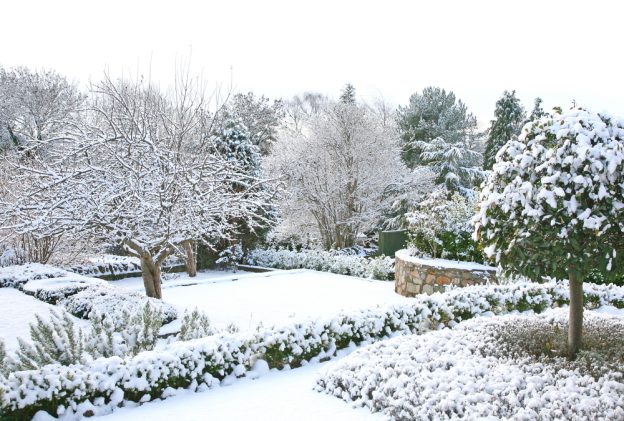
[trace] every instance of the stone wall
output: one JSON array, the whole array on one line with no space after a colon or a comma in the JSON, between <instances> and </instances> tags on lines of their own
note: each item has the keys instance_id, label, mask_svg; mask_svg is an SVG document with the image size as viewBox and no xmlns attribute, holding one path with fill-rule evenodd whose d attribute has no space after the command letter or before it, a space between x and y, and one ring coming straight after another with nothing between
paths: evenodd
<instances>
[{"instance_id":1,"label":"stone wall","mask_svg":"<svg viewBox=\"0 0 624 421\"><path fill-rule=\"evenodd\" d=\"M399 250L395 256L395 292L404 296L411 297L423 293L429 294L444 290L446 286L451 285L463 287L471 285L482 284L487 281L496 283L496 268L469 262L457 262L441 259L427 259L410 256L408 250Z\"/></svg>"}]
</instances>

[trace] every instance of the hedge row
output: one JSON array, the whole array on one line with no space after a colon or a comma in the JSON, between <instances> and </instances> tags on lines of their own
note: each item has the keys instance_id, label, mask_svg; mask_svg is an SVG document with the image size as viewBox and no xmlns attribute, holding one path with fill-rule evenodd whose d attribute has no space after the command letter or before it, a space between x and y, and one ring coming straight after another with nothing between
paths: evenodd
<instances>
[{"instance_id":1,"label":"hedge row","mask_svg":"<svg viewBox=\"0 0 624 421\"><path fill-rule=\"evenodd\" d=\"M382 280L394 280L394 261L389 257L366 257L354 254L349 254L342 251L306 250L296 251L284 249L256 249L250 251L244 258L245 264L280 269L308 269L345 275Z\"/></svg>"},{"instance_id":2,"label":"hedge row","mask_svg":"<svg viewBox=\"0 0 624 421\"><path fill-rule=\"evenodd\" d=\"M88 365L50 365L38 370L12 373L5 379L0 379L0 414L3 419L29 419L40 409L57 416L67 412L85 415L104 413L126 401L141 402L168 397L175 388L201 389L211 386L228 376L241 376L259 359L265 360L271 368L295 367L312 358L328 358L351 343L372 342L391 336L418 333L443 325L452 326L461 321L482 315L532 310L538 313L549 307L558 307L569 302L567 283L550 282L546 284L523 283L501 286L477 286L453 290L446 293L415 297L410 303L360 311L346 312L327 320L312 320L291 324L281 328L266 328L254 333L222 334L186 342L174 342L166 350L145 352L134 357L99 359ZM590 308L608 304L624 309L624 287L585 285L586 305Z\"/></svg>"},{"instance_id":3,"label":"hedge row","mask_svg":"<svg viewBox=\"0 0 624 421\"><path fill-rule=\"evenodd\" d=\"M142 308L147 301L162 312L164 325L177 318L177 313L174 307L159 300L148 298L142 293L124 290L109 285L106 281L72 273L52 266L34 263L23 265L0 268L0 288L9 287L17 289L40 300L53 305L60 305L73 315L80 318L87 319L91 310L96 310L101 314L111 314L124 309L135 309Z\"/></svg>"}]
</instances>

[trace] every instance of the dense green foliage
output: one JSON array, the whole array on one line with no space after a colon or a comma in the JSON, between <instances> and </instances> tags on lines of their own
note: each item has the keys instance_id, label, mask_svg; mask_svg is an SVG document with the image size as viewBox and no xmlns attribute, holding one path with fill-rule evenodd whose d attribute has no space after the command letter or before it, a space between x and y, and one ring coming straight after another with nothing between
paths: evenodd
<instances>
[{"instance_id":1,"label":"dense green foliage","mask_svg":"<svg viewBox=\"0 0 624 421\"><path fill-rule=\"evenodd\" d=\"M519 136L525 117L525 111L519 100L515 95L515 91L505 91L500 99L496 102L496 106L494 114L495 118L491 121L491 125L489 129L483 163L483 168L487 170L491 169L494 163L496 154L504 144L514 136Z\"/></svg>"}]
</instances>

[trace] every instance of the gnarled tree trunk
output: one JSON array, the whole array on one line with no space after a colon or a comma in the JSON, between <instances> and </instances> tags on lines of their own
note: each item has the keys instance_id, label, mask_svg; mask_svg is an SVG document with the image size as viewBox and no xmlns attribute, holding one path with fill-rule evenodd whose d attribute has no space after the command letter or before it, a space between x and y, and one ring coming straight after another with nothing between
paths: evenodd
<instances>
[{"instance_id":1,"label":"gnarled tree trunk","mask_svg":"<svg viewBox=\"0 0 624 421\"><path fill-rule=\"evenodd\" d=\"M161 266L160 262L155 262L150 254L145 253L140 256L142 273L146 294L149 297L160 299L162 299L161 284Z\"/></svg>"},{"instance_id":2,"label":"gnarled tree trunk","mask_svg":"<svg viewBox=\"0 0 624 421\"><path fill-rule=\"evenodd\" d=\"M194 241L184 241L183 245L185 253L185 260L186 270L189 277L195 277L197 274L197 268L196 249Z\"/></svg>"},{"instance_id":3,"label":"gnarled tree trunk","mask_svg":"<svg viewBox=\"0 0 624 421\"><path fill-rule=\"evenodd\" d=\"M578 280L576 274L573 270L569 270L569 290L570 296L569 317L568 340L568 351L570 359L574 359L580 347L581 343L583 319L583 284L582 280Z\"/></svg>"}]
</instances>

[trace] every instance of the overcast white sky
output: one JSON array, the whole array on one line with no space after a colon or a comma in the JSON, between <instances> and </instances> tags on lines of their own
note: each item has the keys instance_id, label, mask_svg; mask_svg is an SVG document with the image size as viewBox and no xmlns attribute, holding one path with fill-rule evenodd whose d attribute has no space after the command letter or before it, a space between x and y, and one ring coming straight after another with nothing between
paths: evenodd
<instances>
[{"instance_id":1,"label":"overcast white sky","mask_svg":"<svg viewBox=\"0 0 624 421\"><path fill-rule=\"evenodd\" d=\"M624 7L620 1L391 1L322 1L238 1L136 1L126 0L38 1L18 0L1 5L0 64L6 67L21 65L37 68L52 68L80 82L99 79L106 67L114 75L151 71L151 79L168 85L176 62L191 55L193 67L211 81L229 84L230 74L237 91L253 91L273 98L287 97L306 91L318 91L336 97L346 82L353 83L360 98L369 101L378 95L396 105L406 104L411 94L433 84L454 91L484 123L492 118L495 102L504 90L514 90L530 110L534 96L542 96L547 108L559 104L567 108L573 99L591 109L624 116Z\"/></svg>"}]
</instances>

